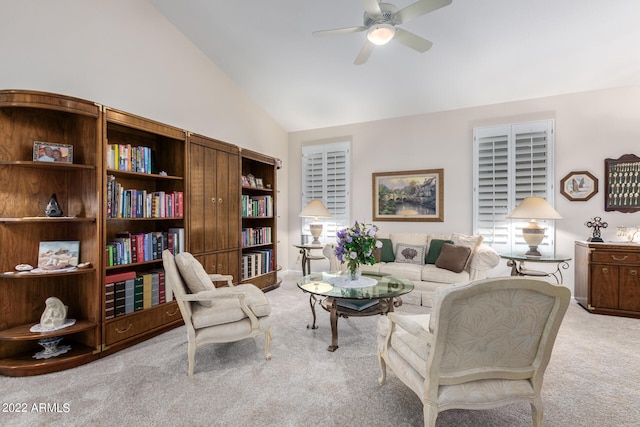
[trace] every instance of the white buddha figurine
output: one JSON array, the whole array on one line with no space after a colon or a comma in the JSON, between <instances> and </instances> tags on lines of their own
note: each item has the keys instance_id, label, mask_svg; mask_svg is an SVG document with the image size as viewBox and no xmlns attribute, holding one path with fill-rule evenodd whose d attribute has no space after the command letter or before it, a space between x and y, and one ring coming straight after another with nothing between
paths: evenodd
<instances>
[{"instance_id":1,"label":"white buddha figurine","mask_svg":"<svg viewBox=\"0 0 640 427\"><path fill-rule=\"evenodd\" d=\"M46 306L40 320L41 327L44 329L51 329L59 327L65 323L68 307L63 304L61 300L55 297L48 297L45 302Z\"/></svg>"}]
</instances>

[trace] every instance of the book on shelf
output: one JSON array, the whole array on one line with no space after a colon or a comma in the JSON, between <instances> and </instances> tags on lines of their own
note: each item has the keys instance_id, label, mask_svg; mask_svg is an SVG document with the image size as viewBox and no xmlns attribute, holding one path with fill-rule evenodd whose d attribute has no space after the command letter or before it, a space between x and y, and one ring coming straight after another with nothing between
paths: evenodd
<instances>
[{"instance_id":1,"label":"book on shelf","mask_svg":"<svg viewBox=\"0 0 640 427\"><path fill-rule=\"evenodd\" d=\"M375 299L371 300L367 299L368 300L353 300L337 299L337 305L341 307L357 311L362 311L379 303L379 300Z\"/></svg>"}]
</instances>

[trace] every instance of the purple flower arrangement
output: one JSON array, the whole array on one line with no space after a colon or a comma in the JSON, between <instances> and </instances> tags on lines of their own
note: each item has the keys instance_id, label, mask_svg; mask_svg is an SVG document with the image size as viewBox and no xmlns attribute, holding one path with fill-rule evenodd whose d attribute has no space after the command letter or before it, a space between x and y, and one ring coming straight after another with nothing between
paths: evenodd
<instances>
[{"instance_id":1,"label":"purple flower arrangement","mask_svg":"<svg viewBox=\"0 0 640 427\"><path fill-rule=\"evenodd\" d=\"M338 231L337 236L338 241L335 250L336 257L343 263L347 262L347 268L350 274L354 274L361 264L368 264L372 265L376 262L372 252L377 248L382 247L382 243L376 239L376 234L378 230L377 226L360 223L356 221L353 227L348 228Z\"/></svg>"}]
</instances>

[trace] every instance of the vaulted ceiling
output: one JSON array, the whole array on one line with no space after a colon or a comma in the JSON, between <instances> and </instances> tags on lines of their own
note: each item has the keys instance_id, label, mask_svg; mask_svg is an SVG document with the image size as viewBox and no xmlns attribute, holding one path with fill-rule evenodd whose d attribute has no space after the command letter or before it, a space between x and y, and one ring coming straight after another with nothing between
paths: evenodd
<instances>
[{"instance_id":1,"label":"vaulted ceiling","mask_svg":"<svg viewBox=\"0 0 640 427\"><path fill-rule=\"evenodd\" d=\"M640 0L453 0L452 4L412 20L401 27L433 42L433 47L425 53L419 53L393 40L387 45L376 47L365 64L354 66L354 60L365 43L366 32L319 37L312 35L313 31L363 25L364 0L179 0L149 0L153 5L287 131L304 130L576 92L640 84ZM415 0L389 0L400 9L412 4Z\"/></svg>"}]
</instances>

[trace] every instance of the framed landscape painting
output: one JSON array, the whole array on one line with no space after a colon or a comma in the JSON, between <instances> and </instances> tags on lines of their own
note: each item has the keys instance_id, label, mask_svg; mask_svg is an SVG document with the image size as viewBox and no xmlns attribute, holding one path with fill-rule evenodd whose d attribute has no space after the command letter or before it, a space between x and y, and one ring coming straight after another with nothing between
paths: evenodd
<instances>
[{"instance_id":1,"label":"framed landscape painting","mask_svg":"<svg viewBox=\"0 0 640 427\"><path fill-rule=\"evenodd\" d=\"M425 170L373 173L372 177L373 197L373 221L409 221L444 222L444 196L443 192L444 184L443 180L444 170L440 169Z\"/></svg>"}]
</instances>

